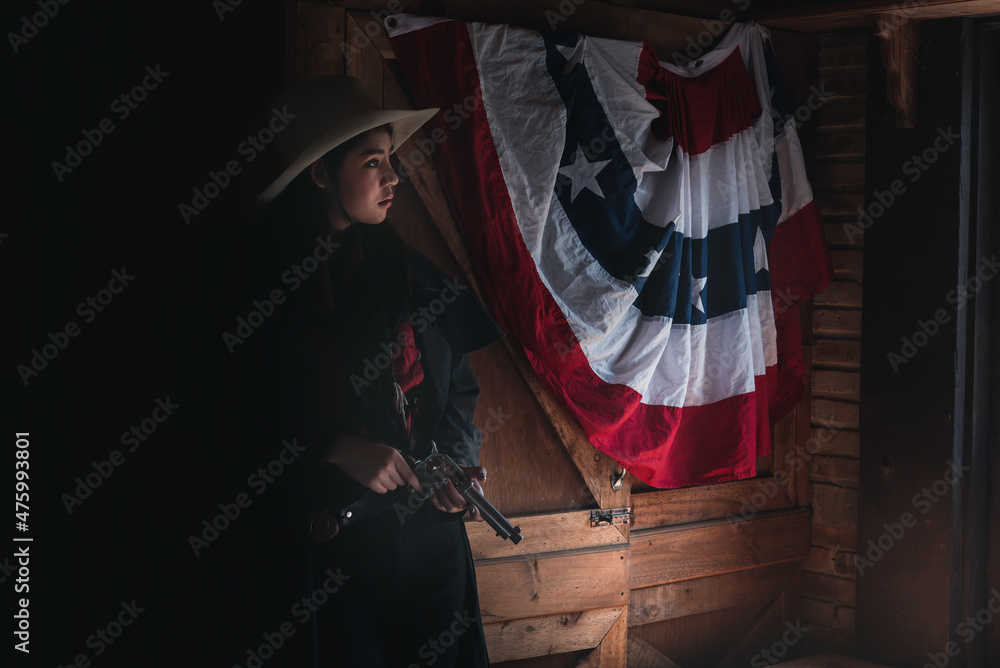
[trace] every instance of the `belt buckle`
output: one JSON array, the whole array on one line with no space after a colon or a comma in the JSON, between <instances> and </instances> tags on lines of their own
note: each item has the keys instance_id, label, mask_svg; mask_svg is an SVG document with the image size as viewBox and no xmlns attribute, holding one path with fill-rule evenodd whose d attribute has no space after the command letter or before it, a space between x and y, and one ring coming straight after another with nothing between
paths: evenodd
<instances>
[{"instance_id":1,"label":"belt buckle","mask_svg":"<svg viewBox=\"0 0 1000 668\"><path fill-rule=\"evenodd\" d=\"M327 542L339 533L339 525L334 517L327 512L315 510L311 512L310 525L310 532L313 544L315 544Z\"/></svg>"}]
</instances>

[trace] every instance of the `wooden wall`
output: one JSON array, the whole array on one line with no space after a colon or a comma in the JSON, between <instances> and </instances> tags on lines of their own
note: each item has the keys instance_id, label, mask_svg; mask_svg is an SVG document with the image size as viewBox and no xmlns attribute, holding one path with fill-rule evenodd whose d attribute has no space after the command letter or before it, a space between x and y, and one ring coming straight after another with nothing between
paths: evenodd
<instances>
[{"instance_id":1,"label":"wooden wall","mask_svg":"<svg viewBox=\"0 0 1000 668\"><path fill-rule=\"evenodd\" d=\"M850 652L854 645L856 587L855 582L855 554L857 550L857 508L860 452L859 413L861 362L863 256L864 232L857 227L858 211L865 206L866 92L869 32L856 30L821 35L819 55L819 88L831 94L817 114L817 139L814 193L824 219L835 272L835 283L814 299L812 317L812 435L818 446L810 464L811 498L814 514L811 554L803 569L803 617L811 629L806 646L816 651L831 650Z\"/></svg>"},{"instance_id":2,"label":"wooden wall","mask_svg":"<svg viewBox=\"0 0 1000 668\"><path fill-rule=\"evenodd\" d=\"M504 668L551 668L559 666L733 666L746 664L802 622L802 564L813 554L808 469L796 454L815 431L809 397L774 429L774 455L759 459L757 479L675 490L653 490L627 475L620 491L610 485L618 465L589 445L578 425L557 406L532 372L515 340L509 339L473 356L472 364L483 391L475 420L485 434L482 461L490 473L485 491L497 507L521 527L525 539L518 545L497 539L485 524L467 524L475 558L484 623L493 664ZM387 107L408 107L390 45L374 17L387 3L353 0L351 8L289 1L288 79L342 71L359 76ZM406 241L473 286L468 257L432 167L427 163L408 170L411 178L401 183L390 221ZM584 2L560 26L601 36L646 40L662 54L685 48L685 39L706 29L702 21L621 6ZM547 24L544 11L558 10L559 2L481 3L448 0L434 4L434 12L465 20L477 19L540 27ZM776 34L779 61L787 64L786 81L797 104L804 101L817 77L810 39ZM591 527L591 510L632 508L632 524ZM804 645L797 642L780 646L781 657L794 656ZM421 3L409 1L406 8L419 11ZM358 45L344 57L343 44ZM805 340L811 339L806 312Z\"/></svg>"}]
</instances>

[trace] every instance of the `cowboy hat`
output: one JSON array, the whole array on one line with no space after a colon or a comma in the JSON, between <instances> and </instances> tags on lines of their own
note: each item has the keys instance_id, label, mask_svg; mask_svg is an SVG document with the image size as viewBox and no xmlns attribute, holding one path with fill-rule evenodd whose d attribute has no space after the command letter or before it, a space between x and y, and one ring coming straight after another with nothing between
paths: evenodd
<instances>
[{"instance_id":1,"label":"cowboy hat","mask_svg":"<svg viewBox=\"0 0 1000 668\"><path fill-rule=\"evenodd\" d=\"M290 121L281 132L275 134L274 142L282 173L257 198L258 205L271 201L279 195L290 182L311 164L332 149L359 134L386 124L392 126L393 151L407 139L412 133L436 113L439 109L405 110L383 110L371 99L360 79L345 75L328 75L305 80L285 90L274 102L272 107L283 112Z\"/></svg>"}]
</instances>

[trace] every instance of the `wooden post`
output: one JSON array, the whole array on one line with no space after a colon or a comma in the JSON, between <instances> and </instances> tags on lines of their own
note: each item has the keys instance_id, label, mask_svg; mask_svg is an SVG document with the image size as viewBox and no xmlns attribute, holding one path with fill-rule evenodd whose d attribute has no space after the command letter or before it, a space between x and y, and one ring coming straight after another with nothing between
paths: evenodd
<instances>
[{"instance_id":1,"label":"wooden post","mask_svg":"<svg viewBox=\"0 0 1000 668\"><path fill-rule=\"evenodd\" d=\"M876 33L882 41L882 60L887 73L887 98L896 110L896 127L916 128L917 77L918 71L917 53L919 45L919 22L897 14L879 14L876 20Z\"/></svg>"}]
</instances>

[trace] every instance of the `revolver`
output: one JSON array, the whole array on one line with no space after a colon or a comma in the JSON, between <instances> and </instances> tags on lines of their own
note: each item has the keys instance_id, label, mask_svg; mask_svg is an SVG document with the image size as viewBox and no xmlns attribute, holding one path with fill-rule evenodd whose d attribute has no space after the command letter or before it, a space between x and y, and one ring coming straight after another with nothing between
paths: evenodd
<instances>
[{"instance_id":1,"label":"revolver","mask_svg":"<svg viewBox=\"0 0 1000 668\"><path fill-rule=\"evenodd\" d=\"M475 506L485 521L496 531L496 535L515 544L519 543L522 538L519 527L513 526L474 486L472 481L462 468L455 463L447 454L436 453L436 447L431 455L418 462L412 467L421 484L421 492L409 491L425 499L449 483L460 493L470 506Z\"/></svg>"}]
</instances>

